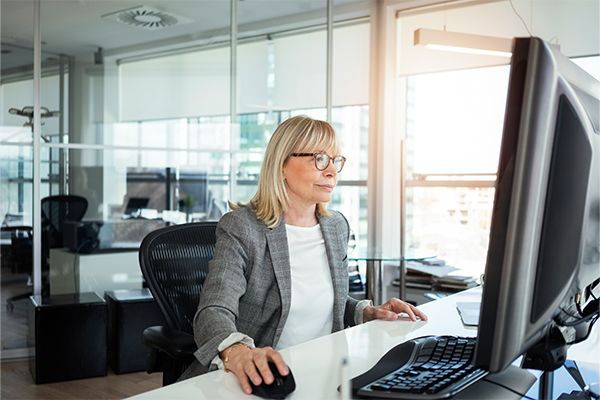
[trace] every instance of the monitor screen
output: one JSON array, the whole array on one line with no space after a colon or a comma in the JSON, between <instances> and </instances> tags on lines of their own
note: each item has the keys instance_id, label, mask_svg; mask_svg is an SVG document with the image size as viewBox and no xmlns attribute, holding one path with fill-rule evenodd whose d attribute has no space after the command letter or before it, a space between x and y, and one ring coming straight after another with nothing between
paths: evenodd
<instances>
[{"instance_id":1,"label":"monitor screen","mask_svg":"<svg viewBox=\"0 0 600 400\"><path fill-rule=\"evenodd\" d=\"M125 209L125 214L131 214L139 210L147 207L149 202L149 198L143 198L131 197L133 198L129 198Z\"/></svg>"},{"instance_id":2,"label":"monitor screen","mask_svg":"<svg viewBox=\"0 0 600 400\"><path fill-rule=\"evenodd\" d=\"M208 211L211 193L208 188L208 175L206 171L187 169L181 169L178 174L179 190L179 200L188 195L192 204L191 204L189 212L205 213Z\"/></svg>"},{"instance_id":3,"label":"monitor screen","mask_svg":"<svg viewBox=\"0 0 600 400\"><path fill-rule=\"evenodd\" d=\"M502 371L523 354L523 367L552 370L563 364L567 345L585 339L597 317L600 263L600 83L560 53L557 48L537 38L516 38L514 42L508 93L489 243L475 357L475 364L493 372Z\"/></svg>"}]
</instances>

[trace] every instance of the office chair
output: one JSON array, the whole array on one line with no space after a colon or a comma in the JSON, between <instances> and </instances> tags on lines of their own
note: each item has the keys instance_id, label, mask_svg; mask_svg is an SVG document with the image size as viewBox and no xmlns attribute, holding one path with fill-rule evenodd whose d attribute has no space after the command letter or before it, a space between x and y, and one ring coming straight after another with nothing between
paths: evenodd
<instances>
[{"instance_id":1,"label":"office chair","mask_svg":"<svg viewBox=\"0 0 600 400\"><path fill-rule=\"evenodd\" d=\"M65 221L81 221L87 210L88 202L84 197L73 195L58 195L46 197L41 200L42 224L42 279L43 283L42 294L48 294L48 286L49 266L48 261L50 248L63 248L63 229ZM31 261L33 249L31 243L32 232L30 227L28 231L29 240L23 237L11 238L11 245L17 253L15 254L20 262L23 263L28 260L29 274L32 274L33 265ZM13 302L19 300L28 298L33 292L29 291L7 299L6 306L8 311L14 309Z\"/></svg>"},{"instance_id":2,"label":"office chair","mask_svg":"<svg viewBox=\"0 0 600 400\"><path fill-rule=\"evenodd\" d=\"M63 248L63 235L64 225L66 221L71 221L78 222L82 220L88 208L88 203L87 199L81 196L73 195L57 195L43 198L41 201L42 225L42 278L44 282L42 290L44 294L48 294L49 290L48 276L50 267L49 262L50 249L57 248Z\"/></svg>"},{"instance_id":3,"label":"office chair","mask_svg":"<svg viewBox=\"0 0 600 400\"><path fill-rule=\"evenodd\" d=\"M57 195L43 198L41 202L42 214L42 228L43 232L42 241L46 235L47 243L47 249L54 248L63 248L63 230L65 221L73 221L77 222L82 220L88 208L88 202L86 198L75 195Z\"/></svg>"},{"instance_id":4,"label":"office chair","mask_svg":"<svg viewBox=\"0 0 600 400\"><path fill-rule=\"evenodd\" d=\"M208 263L213 257L216 240L216 221L210 221L171 226L154 231L147 235L142 242L139 253L140 266L146 282L163 315L168 326L154 326L145 329L142 335L142 343L151 350L147 360L147 373L163 372L163 386L174 383L194 360L194 353L197 349L193 336L193 319L198 306L201 292L208 270Z\"/></svg>"}]
</instances>

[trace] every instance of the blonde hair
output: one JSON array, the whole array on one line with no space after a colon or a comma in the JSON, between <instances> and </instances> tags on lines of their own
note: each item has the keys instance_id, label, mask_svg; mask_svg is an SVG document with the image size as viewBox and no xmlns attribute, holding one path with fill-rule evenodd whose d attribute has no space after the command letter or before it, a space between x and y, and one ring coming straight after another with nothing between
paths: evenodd
<instances>
[{"instance_id":1,"label":"blonde hair","mask_svg":"<svg viewBox=\"0 0 600 400\"><path fill-rule=\"evenodd\" d=\"M340 154L340 145L336 134L332 126L327 122L313 119L307 116L302 115L290 118L280 124L273 134L268 144L264 157L258 182L258 189L253 198L246 204L239 202L235 204L229 201L229 206L234 210L249 205L253 208L257 218L265 222L271 229L281 223L283 213L289 209L290 201L286 185L283 178L283 168L292 153L307 153L332 149L335 155ZM323 216L331 217L324 203L317 203L316 211Z\"/></svg>"}]
</instances>

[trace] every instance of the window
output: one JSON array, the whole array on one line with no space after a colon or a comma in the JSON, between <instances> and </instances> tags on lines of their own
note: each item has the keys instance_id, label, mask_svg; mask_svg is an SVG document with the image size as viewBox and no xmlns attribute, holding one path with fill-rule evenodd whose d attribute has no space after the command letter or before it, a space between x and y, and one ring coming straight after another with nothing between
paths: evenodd
<instances>
[{"instance_id":1,"label":"window","mask_svg":"<svg viewBox=\"0 0 600 400\"><path fill-rule=\"evenodd\" d=\"M273 132L280 123L291 116L303 114L322 119L326 118L326 110L321 108L264 113L242 114L238 116L240 135L240 151L233 154L236 159L236 198L232 199L229 190L229 126L229 116L222 116L122 123L114 124L112 142L117 146L139 146L149 150L115 150L110 157L117 182L111 190L120 203L128 194L131 189L124 184L134 169L144 170L149 168L155 170L169 168L184 174L192 171L205 176L209 196L226 208L226 200L247 203L256 192L264 150ZM340 177L340 181L329 207L342 212L348 219L359 243L366 245L367 225L366 197L367 193L366 181L368 168L368 105L337 107L332 109L332 123L342 143L342 151L348 160ZM171 203L175 209L180 199L188 193L175 184ZM156 175L155 183L163 185L164 173ZM173 149L168 151L153 150L161 147ZM144 174L145 184L153 180ZM108 157L104 167L109 167ZM122 207L116 207L119 214ZM181 180L173 178L173 182Z\"/></svg>"},{"instance_id":2,"label":"window","mask_svg":"<svg viewBox=\"0 0 600 400\"><path fill-rule=\"evenodd\" d=\"M237 122L232 129L229 112L229 81L221 75L229 69L229 50L225 47L213 46L140 59L123 59L119 66L120 121L104 131L112 134L104 141L117 145L153 149L138 151L116 151L114 163L121 183L117 200L125 196L124 176L127 168L154 168L193 169L207 174L209 192L221 201L248 202L255 193L265 148L276 127L287 118L301 114L325 120L326 32L320 28L296 32L284 32L267 38L238 43L238 81ZM332 122L342 142L343 153L348 160L329 208L342 211L349 220L359 243L366 245L367 228L366 185L368 162L368 64L370 24L352 21L335 27L333 53L334 61ZM184 196L175 189L173 205L178 204L178 196ZM157 151L160 147L172 150L168 152ZM161 97L151 95L158 90ZM353 82L351 89L347 84L348 80Z\"/></svg>"},{"instance_id":3,"label":"window","mask_svg":"<svg viewBox=\"0 0 600 400\"><path fill-rule=\"evenodd\" d=\"M491 212L494 196L494 186L503 122L509 67L503 66L409 76L407 106L410 110L407 130L407 246L434 252L449 264L477 275L483 272L487 250Z\"/></svg>"},{"instance_id":4,"label":"window","mask_svg":"<svg viewBox=\"0 0 600 400\"><path fill-rule=\"evenodd\" d=\"M407 80L408 91L407 102L407 246L434 252L448 263L476 276L484 272L494 194L494 186L502 131L508 82L509 66L501 66L409 76ZM588 57L573 60L592 75L600 73L600 57Z\"/></svg>"},{"instance_id":5,"label":"window","mask_svg":"<svg viewBox=\"0 0 600 400\"><path fill-rule=\"evenodd\" d=\"M435 253L448 263L476 277L483 273L486 260L500 141L502 132L510 58L436 50L414 44L414 32L421 28L507 38L530 36L540 37L550 43L559 45L562 53L570 57L593 54L597 56L575 58L575 63L600 80L599 36L585 32L598 32L598 2L571 2L567 0L536 2L535 7L528 7L533 2L503 0L491 2L466 1L451 5L446 2L419 7L398 6L396 10L395 51L388 62L395 65L397 93L395 99L398 108L394 110L395 128L405 140L405 209L404 239L407 248L415 247L428 254ZM385 135L397 134L390 129ZM493 18L494 24L485 23Z\"/></svg>"}]
</instances>

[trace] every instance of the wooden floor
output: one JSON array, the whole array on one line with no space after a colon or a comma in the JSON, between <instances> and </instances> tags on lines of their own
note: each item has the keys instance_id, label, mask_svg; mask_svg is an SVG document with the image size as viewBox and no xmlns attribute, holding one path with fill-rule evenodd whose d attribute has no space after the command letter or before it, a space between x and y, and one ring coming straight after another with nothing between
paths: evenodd
<instances>
[{"instance_id":1,"label":"wooden floor","mask_svg":"<svg viewBox=\"0 0 600 400\"><path fill-rule=\"evenodd\" d=\"M67 399L122 399L158 388L162 386L162 373L149 374L142 372L116 375L109 368L107 376L63 382L36 385L30 372L28 361L13 361L1 363L0 398L4 400Z\"/></svg>"},{"instance_id":2,"label":"wooden floor","mask_svg":"<svg viewBox=\"0 0 600 400\"><path fill-rule=\"evenodd\" d=\"M2 273L2 281L0 287L0 298L1 346L2 350L9 350L17 348L23 348L27 346L26 339L28 333L27 312L28 299L23 299L13 302L14 307L11 311L7 310L7 299L14 296L27 293L32 288L27 286L27 276L9 276L8 278Z\"/></svg>"},{"instance_id":3,"label":"wooden floor","mask_svg":"<svg viewBox=\"0 0 600 400\"><path fill-rule=\"evenodd\" d=\"M100 377L48 384L36 385L29 369L29 360L11 360L6 354L28 354L27 348L30 344L27 340L28 327L27 320L27 309L28 299L15 301L13 310L8 311L6 307L6 301L9 297L26 292L31 289L27 284L27 277L10 275L6 268L2 268L0 291L1 358L0 399L13 400L58 399L122 399L158 388L162 386L162 373L150 374L143 372L116 375L109 367L106 377Z\"/></svg>"}]
</instances>

